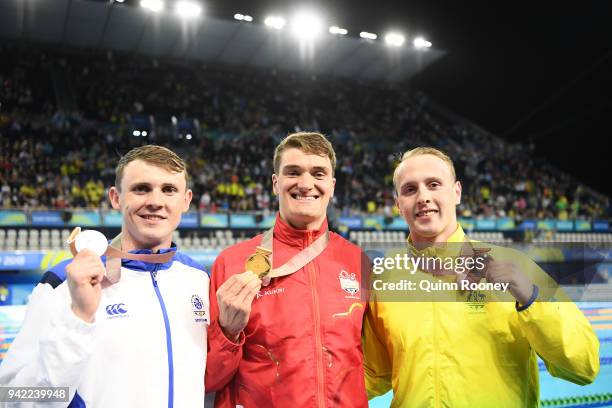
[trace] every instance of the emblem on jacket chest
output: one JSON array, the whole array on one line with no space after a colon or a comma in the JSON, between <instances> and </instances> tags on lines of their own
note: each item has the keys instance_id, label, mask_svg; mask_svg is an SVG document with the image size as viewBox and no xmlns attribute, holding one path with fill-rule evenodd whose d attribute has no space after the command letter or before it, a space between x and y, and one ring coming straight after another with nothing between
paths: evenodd
<instances>
[{"instance_id":1,"label":"emblem on jacket chest","mask_svg":"<svg viewBox=\"0 0 612 408\"><path fill-rule=\"evenodd\" d=\"M470 313L485 313L484 307L486 300L486 295L482 291L474 290L470 290L466 296L466 300L468 308Z\"/></svg>"},{"instance_id":2,"label":"emblem on jacket chest","mask_svg":"<svg viewBox=\"0 0 612 408\"><path fill-rule=\"evenodd\" d=\"M191 298L191 303L196 322L201 322L208 323L208 318L206 314L205 306L201 298L196 293Z\"/></svg>"},{"instance_id":3,"label":"emblem on jacket chest","mask_svg":"<svg viewBox=\"0 0 612 408\"><path fill-rule=\"evenodd\" d=\"M356 278L355 273L349 273L345 270L341 270L339 276L340 286L349 296L346 297L358 298L357 294L358 294L360 289L359 282Z\"/></svg>"}]
</instances>

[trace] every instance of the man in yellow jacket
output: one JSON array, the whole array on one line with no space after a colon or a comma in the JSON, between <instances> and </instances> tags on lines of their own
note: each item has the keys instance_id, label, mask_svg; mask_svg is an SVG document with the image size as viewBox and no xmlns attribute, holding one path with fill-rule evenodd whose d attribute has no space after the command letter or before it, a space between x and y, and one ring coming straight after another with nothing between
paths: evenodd
<instances>
[{"instance_id":1,"label":"man in yellow jacket","mask_svg":"<svg viewBox=\"0 0 612 408\"><path fill-rule=\"evenodd\" d=\"M411 274L392 272L373 276L372 282L379 280L374 287L364 322L363 345L367 389L370 398L393 391L392 407L513 407L539 407L539 388L537 354L543 359L549 372L554 376L579 384L591 384L599 370L599 342L588 321L576 305L567 299L551 278L530 259L516 250L497 247L469 240L457 222L455 208L461 201L461 185L456 179L453 163L443 152L432 148L418 148L405 153L394 174L397 207L410 228L407 252L434 257L449 256L464 258L466 248L483 259L482 280L470 274L444 273L434 269L420 268ZM397 283L399 276L411 276L415 296L383 288L380 280ZM447 288L463 281L496 284L507 291L468 290L464 291ZM434 282L446 284L446 291L425 290ZM418 280L428 284L419 287Z\"/></svg>"}]
</instances>

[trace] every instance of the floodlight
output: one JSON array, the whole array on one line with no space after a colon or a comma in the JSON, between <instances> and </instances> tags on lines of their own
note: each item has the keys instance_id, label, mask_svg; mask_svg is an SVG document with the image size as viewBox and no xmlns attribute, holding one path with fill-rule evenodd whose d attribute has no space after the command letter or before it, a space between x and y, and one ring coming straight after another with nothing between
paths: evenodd
<instances>
[{"instance_id":1,"label":"floodlight","mask_svg":"<svg viewBox=\"0 0 612 408\"><path fill-rule=\"evenodd\" d=\"M202 8L200 4L194 2L188 1L180 1L176 3L175 9L177 14L184 18L191 18L198 17L202 12Z\"/></svg>"},{"instance_id":2,"label":"floodlight","mask_svg":"<svg viewBox=\"0 0 612 408\"><path fill-rule=\"evenodd\" d=\"M151 11L156 12L163 10L164 6L164 2L161 0L141 0L140 2L140 6Z\"/></svg>"},{"instance_id":3,"label":"floodlight","mask_svg":"<svg viewBox=\"0 0 612 408\"><path fill-rule=\"evenodd\" d=\"M405 41L405 37L401 34L392 32L388 33L385 37L385 41L388 45L395 46L399 47L403 45Z\"/></svg>"},{"instance_id":4,"label":"floodlight","mask_svg":"<svg viewBox=\"0 0 612 408\"><path fill-rule=\"evenodd\" d=\"M378 36L376 35L378 34L363 31L359 34L361 38L372 40L376 40Z\"/></svg>"},{"instance_id":5,"label":"floodlight","mask_svg":"<svg viewBox=\"0 0 612 408\"><path fill-rule=\"evenodd\" d=\"M285 24L285 20L282 17L278 16L268 16L264 21L265 25L275 29L279 29L279 30L283 28Z\"/></svg>"},{"instance_id":6,"label":"floodlight","mask_svg":"<svg viewBox=\"0 0 612 408\"><path fill-rule=\"evenodd\" d=\"M310 38L314 37L320 33L322 26L321 19L316 15L310 12L301 12L294 17L291 23L292 32L299 37L306 38Z\"/></svg>"},{"instance_id":7,"label":"floodlight","mask_svg":"<svg viewBox=\"0 0 612 408\"><path fill-rule=\"evenodd\" d=\"M234 15L234 19L241 21L250 22L254 21L253 20L253 18L249 15L244 15L242 14L238 13Z\"/></svg>"},{"instance_id":8,"label":"floodlight","mask_svg":"<svg viewBox=\"0 0 612 408\"><path fill-rule=\"evenodd\" d=\"M413 39L413 44L415 48L428 48L432 46L432 43L420 37Z\"/></svg>"},{"instance_id":9,"label":"floodlight","mask_svg":"<svg viewBox=\"0 0 612 408\"><path fill-rule=\"evenodd\" d=\"M344 36L345 35L349 32L348 31L347 29L335 26L331 26L329 29L329 31L331 34Z\"/></svg>"}]
</instances>

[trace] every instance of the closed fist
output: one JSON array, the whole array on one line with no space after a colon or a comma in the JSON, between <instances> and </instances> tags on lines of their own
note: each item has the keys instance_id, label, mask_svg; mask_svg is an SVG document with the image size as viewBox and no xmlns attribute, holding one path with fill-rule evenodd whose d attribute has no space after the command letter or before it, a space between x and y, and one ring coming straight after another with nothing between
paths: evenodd
<instances>
[{"instance_id":1,"label":"closed fist","mask_svg":"<svg viewBox=\"0 0 612 408\"><path fill-rule=\"evenodd\" d=\"M105 274L105 268L99 256L89 250L85 249L76 254L72 262L66 266L67 276L67 281L72 302L71 307L76 316L87 322L93 322L95 314L98 308L100 301L102 288L101 283Z\"/></svg>"},{"instance_id":2,"label":"closed fist","mask_svg":"<svg viewBox=\"0 0 612 408\"><path fill-rule=\"evenodd\" d=\"M256 274L250 271L232 276L219 287L216 293L219 309L219 323L222 330L228 339L235 341L238 339L240 333L247 325L249 318L253 299L261 287L261 281Z\"/></svg>"}]
</instances>

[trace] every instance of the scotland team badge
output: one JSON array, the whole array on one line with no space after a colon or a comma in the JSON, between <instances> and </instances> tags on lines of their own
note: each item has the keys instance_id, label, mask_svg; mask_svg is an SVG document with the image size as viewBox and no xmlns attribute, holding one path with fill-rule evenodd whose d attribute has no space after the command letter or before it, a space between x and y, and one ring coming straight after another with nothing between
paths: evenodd
<instances>
[{"instance_id":1,"label":"scotland team badge","mask_svg":"<svg viewBox=\"0 0 612 408\"><path fill-rule=\"evenodd\" d=\"M206 312L203 301L202 300L198 295L194 294L191 298L191 303L193 310L193 312L196 317L195 321L197 322L204 321L202 322L208 323L208 317L206 316Z\"/></svg>"}]
</instances>

